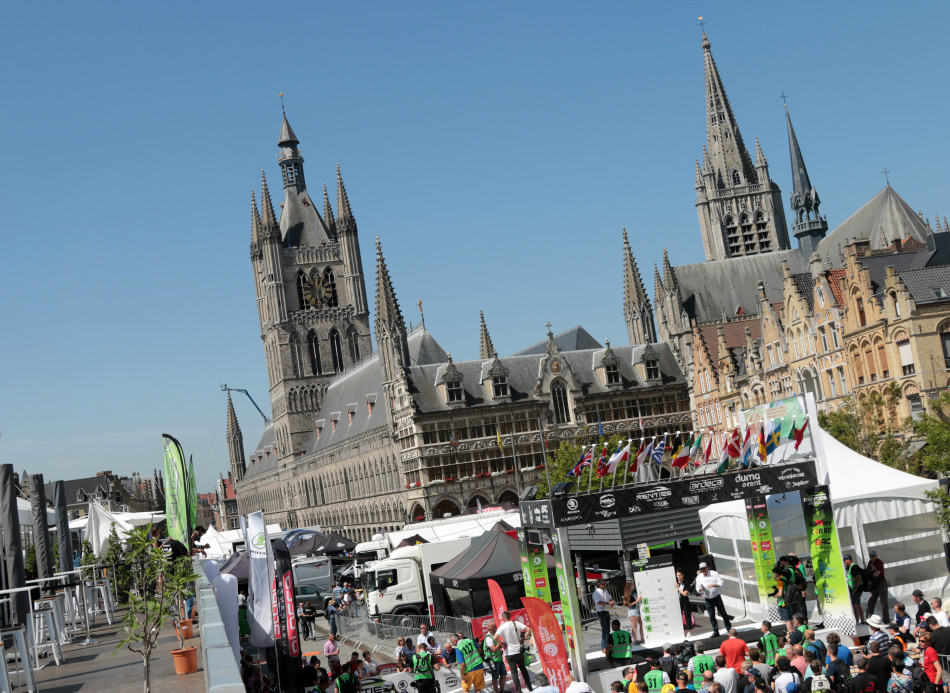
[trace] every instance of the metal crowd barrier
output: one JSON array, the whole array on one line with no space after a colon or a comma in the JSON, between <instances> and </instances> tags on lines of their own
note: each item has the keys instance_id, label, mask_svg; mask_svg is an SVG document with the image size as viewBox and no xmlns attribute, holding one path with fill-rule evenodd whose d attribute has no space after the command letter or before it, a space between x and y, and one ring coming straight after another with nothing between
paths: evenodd
<instances>
[{"instance_id":1,"label":"metal crowd barrier","mask_svg":"<svg viewBox=\"0 0 950 693\"><path fill-rule=\"evenodd\" d=\"M441 648L450 635L460 633L471 638L473 634L470 620L447 616L403 615L385 616L376 621L367 616L359 617L337 615L336 621L339 638L351 642L355 645L362 645L372 640L376 649L383 651L394 651L399 637L408 639L415 644L420 625L425 624L429 626L430 633L435 636Z\"/></svg>"}]
</instances>

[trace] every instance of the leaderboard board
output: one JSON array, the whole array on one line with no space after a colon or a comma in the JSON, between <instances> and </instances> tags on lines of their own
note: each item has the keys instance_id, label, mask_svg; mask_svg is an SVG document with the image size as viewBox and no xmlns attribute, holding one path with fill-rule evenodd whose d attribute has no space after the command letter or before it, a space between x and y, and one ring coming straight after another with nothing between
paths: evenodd
<instances>
[{"instance_id":1,"label":"leaderboard board","mask_svg":"<svg viewBox=\"0 0 950 693\"><path fill-rule=\"evenodd\" d=\"M672 556L661 555L633 562L637 590L642 599L641 612L646 647L657 647L665 643L682 641L684 634Z\"/></svg>"}]
</instances>

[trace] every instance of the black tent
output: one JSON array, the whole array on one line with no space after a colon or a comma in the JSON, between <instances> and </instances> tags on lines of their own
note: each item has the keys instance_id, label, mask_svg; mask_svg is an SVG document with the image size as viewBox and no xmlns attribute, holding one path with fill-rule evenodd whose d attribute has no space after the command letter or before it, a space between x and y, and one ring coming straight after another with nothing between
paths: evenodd
<instances>
[{"instance_id":1,"label":"black tent","mask_svg":"<svg viewBox=\"0 0 950 693\"><path fill-rule=\"evenodd\" d=\"M343 554L348 553L354 550L356 546L355 542L335 532L331 532L331 534L326 537L314 548L313 553L319 555Z\"/></svg>"},{"instance_id":2,"label":"black tent","mask_svg":"<svg viewBox=\"0 0 950 693\"><path fill-rule=\"evenodd\" d=\"M450 616L474 618L488 615L492 612L487 580L492 579L500 584L510 610L522 608L520 597L525 596L522 580L521 556L518 541L502 531L491 531L481 534L463 553L431 573L429 578L436 613ZM546 556L553 601L559 601L554 576L554 558Z\"/></svg>"},{"instance_id":3,"label":"black tent","mask_svg":"<svg viewBox=\"0 0 950 693\"><path fill-rule=\"evenodd\" d=\"M284 540L288 547L291 556L305 556L315 553L318 546L326 540L327 536L319 532L309 530L307 531L299 531L289 538L285 536Z\"/></svg>"},{"instance_id":4,"label":"black tent","mask_svg":"<svg viewBox=\"0 0 950 693\"><path fill-rule=\"evenodd\" d=\"M247 553L235 553L226 560L219 568L220 573L234 575L240 581L249 579L249 561Z\"/></svg>"},{"instance_id":5,"label":"black tent","mask_svg":"<svg viewBox=\"0 0 950 693\"><path fill-rule=\"evenodd\" d=\"M399 548L409 546L414 546L418 544L424 544L430 542L419 534L415 534L402 540L395 548Z\"/></svg>"}]
</instances>

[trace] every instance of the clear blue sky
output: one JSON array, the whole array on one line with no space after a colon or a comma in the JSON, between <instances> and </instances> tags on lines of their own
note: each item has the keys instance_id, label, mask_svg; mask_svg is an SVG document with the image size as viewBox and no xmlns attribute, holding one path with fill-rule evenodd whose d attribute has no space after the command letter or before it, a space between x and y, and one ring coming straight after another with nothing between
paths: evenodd
<instances>
[{"instance_id":1,"label":"clear blue sky","mask_svg":"<svg viewBox=\"0 0 950 693\"><path fill-rule=\"evenodd\" d=\"M417 321L416 299L423 299L428 328L457 360L478 356L478 309L484 309L496 346L505 354L542 339L547 320L559 331L581 323L599 340L627 341L622 316L621 227L627 226L644 276L652 288L652 266L667 246L675 265L703 259L694 205L694 163L704 143L703 74L698 15L705 15L713 50L747 144L757 136L787 200L788 152L781 92L785 91L809 171L833 228L883 187L885 165L895 189L926 216L948 215L948 3L644 3L380 2L22 3L6 5L0 36L2 107L0 111L0 263L0 460L54 479L91 475L100 470L149 473L161 463L161 432L175 433L195 460L202 492L227 468L222 382L249 389L260 404L269 402L249 261L249 194L265 168L274 191L281 192L276 160L281 90L301 145L310 190L332 182L339 161L360 228L365 268L373 273L373 236L380 236L405 316ZM249 450L255 445L263 423L245 399L235 401Z\"/></svg>"}]
</instances>

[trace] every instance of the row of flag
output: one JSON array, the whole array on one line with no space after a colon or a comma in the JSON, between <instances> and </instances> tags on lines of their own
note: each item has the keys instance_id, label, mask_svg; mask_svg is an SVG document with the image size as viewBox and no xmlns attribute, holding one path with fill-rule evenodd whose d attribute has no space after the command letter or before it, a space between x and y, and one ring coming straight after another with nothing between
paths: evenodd
<instances>
[{"instance_id":1,"label":"row of flag","mask_svg":"<svg viewBox=\"0 0 950 693\"><path fill-rule=\"evenodd\" d=\"M710 463L712 458L715 436L711 430L706 435L702 431L690 432L690 437L676 447L674 443L667 445L667 433L651 440L641 439L639 448L634 451L630 448L634 440L620 441L615 451L611 455L606 442L602 447L598 444L582 449L580 459L568 473L568 477L579 477L587 467L593 468L596 456L596 477L603 478L615 473L620 465L628 466L628 473L635 473L647 461L661 467L665 456L669 452L671 468L684 469L691 465L696 467ZM744 438L737 426L724 440L718 462L717 472L721 473L734 461L738 461L740 467L747 468L767 463L769 457L781 444L781 421L766 421L756 423L746 428ZM794 442L794 449L798 451L808 424L807 418L800 428L793 422L787 440Z\"/></svg>"}]
</instances>

